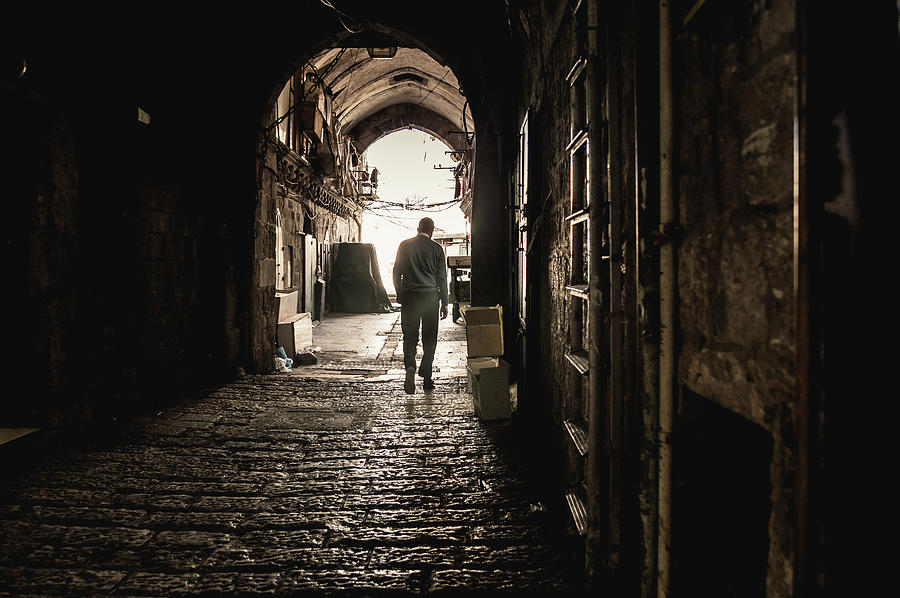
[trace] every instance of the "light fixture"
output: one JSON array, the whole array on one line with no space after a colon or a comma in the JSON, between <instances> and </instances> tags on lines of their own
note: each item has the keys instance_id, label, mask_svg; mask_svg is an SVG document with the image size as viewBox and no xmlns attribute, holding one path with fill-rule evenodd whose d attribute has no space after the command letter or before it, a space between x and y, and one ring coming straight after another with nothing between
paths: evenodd
<instances>
[{"instance_id":1,"label":"light fixture","mask_svg":"<svg viewBox=\"0 0 900 598\"><path fill-rule=\"evenodd\" d=\"M375 59L390 59L394 57L397 51L397 47L368 47L367 52L370 58Z\"/></svg>"}]
</instances>

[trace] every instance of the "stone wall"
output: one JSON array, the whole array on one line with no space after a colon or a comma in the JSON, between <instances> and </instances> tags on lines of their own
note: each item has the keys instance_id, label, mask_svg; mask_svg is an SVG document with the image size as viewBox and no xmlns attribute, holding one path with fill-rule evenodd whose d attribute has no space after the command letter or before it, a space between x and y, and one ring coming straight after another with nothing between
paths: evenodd
<instances>
[{"instance_id":1,"label":"stone wall","mask_svg":"<svg viewBox=\"0 0 900 598\"><path fill-rule=\"evenodd\" d=\"M19 104L21 122L33 125L30 131L19 130L15 125L3 129L10 138L17 140L17 152L7 163L17 175L12 183L18 190L8 189L10 201L4 240L7 262L5 270L10 279L5 291L8 317L3 355L7 371L28 374L35 386L29 390L30 399L9 397L5 417L15 425L43 425L67 418L63 412L69 408L59 402L60 393L79 378L78 366L85 353L78 350L77 325L82 283L75 274L83 259L79 205L79 171L71 129L65 115L49 102L32 101ZM71 300L77 292L79 301Z\"/></svg>"},{"instance_id":2,"label":"stone wall","mask_svg":"<svg viewBox=\"0 0 900 598\"><path fill-rule=\"evenodd\" d=\"M360 223L353 217L342 217L315 202L312 198L287 193L284 187L279 186L278 173L280 153L269 143L265 153L265 166L260 169L259 185L254 221L254 241L252 261L253 283L251 306L251 356L249 367L256 372L272 371L278 317L275 307L276 275L276 234L277 213L282 217L282 241L285 246L293 247L290 284L285 288L298 289L305 285L303 256L304 234L313 234L317 243L358 242L360 237Z\"/></svg>"},{"instance_id":3,"label":"stone wall","mask_svg":"<svg viewBox=\"0 0 900 598\"><path fill-rule=\"evenodd\" d=\"M794 13L791 4L748 2L726 8L704 5L685 27L677 4L675 56L678 223L684 232L678 251L678 383L685 389L727 408L771 434L774 449L771 459L771 512L769 522L768 595L788 595L791 556L790 483L793 457L790 437L783 432L792 428L794 323L793 306L793 219ZM574 60L571 14L541 1L527 4L528 42L522 49L521 114L528 108L540 159L532 163L530 216L538 254L531 259L534 302L540 309L540 327L528 330L528 339L541 347L531 355L540 362L543 381L539 393L559 422L574 391L564 356L568 318L567 283L571 253L565 220L569 197L569 89L564 77ZM643 128L642 120L656 122L656 105L634 95L634 49L627 33L614 41L622 45L623 79L617 89L624 112L639 107L635 123L627 115L621 119L620 180L626 208L655 200L655 130ZM646 440L636 485L642 488L641 500L655 508L655 440ZM637 38L646 61L655 62L655 16L643 11L637 22ZM653 388L626 388L627 401L643 401L639 408L625 403L631 414L656 408ZM641 549L646 574L654 566L654 522L645 519ZM648 411L645 421L628 424L648 439L655 439L654 416ZM627 379L652 385L652 363L645 363ZM656 300L655 279L642 271L640 285L651 304ZM650 317L641 333L652 341L658 333ZM647 227L642 213L629 215L631 226ZM654 582L645 576L642 591L649 591ZM626 310L634 308L635 297L626 300ZM648 84L644 97L654 93Z\"/></svg>"},{"instance_id":4,"label":"stone wall","mask_svg":"<svg viewBox=\"0 0 900 598\"><path fill-rule=\"evenodd\" d=\"M46 56L43 46L35 48L24 42L15 47L17 70L5 70L0 90L4 152L4 193L9 211L4 218L4 271L8 276L4 299L7 317L3 363L7 370L27 380L28 391L9 393L0 425L78 429L83 422L116 414L134 390L134 366L116 360L135 339L135 316L127 301L137 299L135 247L135 192L123 183L129 170L123 153L110 151L109 138L125 139L125 127L118 119L102 124L102 108L85 89L101 94L109 92L108 83L76 69L77 56Z\"/></svg>"},{"instance_id":5,"label":"stone wall","mask_svg":"<svg viewBox=\"0 0 900 598\"><path fill-rule=\"evenodd\" d=\"M529 341L539 344L542 366L541 395L550 401L550 409L559 423L565 417L566 399L573 391L569 374L571 367L564 358L568 332L568 295L564 288L569 281L570 255L566 217L570 200L569 154L565 149L570 139L569 108L569 87L565 77L574 59L573 42L574 31L570 11L557 9L546 14L534 12L531 21L541 28L534 33L543 40L543 44L534 44L524 50L522 71L527 74L521 91L523 98L531 98L532 103L523 105L522 110L528 109L533 132L532 144L540 149L536 155L539 159L531 161L529 209L529 222L533 223L534 251L538 252L531 262L539 270L530 278L541 283L531 287L531 292L540 294L535 303L541 306L540 313L531 313L536 321L529 328Z\"/></svg>"},{"instance_id":6,"label":"stone wall","mask_svg":"<svg viewBox=\"0 0 900 598\"><path fill-rule=\"evenodd\" d=\"M678 157L677 190L680 222L685 234L678 253L679 340L678 379L684 388L726 407L771 433L775 448L771 465L771 503L768 595L790 594L791 478L792 465L791 438L783 432L792 428L794 324L793 267L793 129L794 103L793 6L775 2L769 9L756 2L744 2L737 11L705 7L683 28L676 25L676 89Z\"/></svg>"},{"instance_id":7,"label":"stone wall","mask_svg":"<svg viewBox=\"0 0 900 598\"><path fill-rule=\"evenodd\" d=\"M198 310L210 307L200 304L198 245L198 224L180 206L187 203L186 194L178 187L146 186L138 190L139 251L135 266L141 285L138 330L132 349L122 358L141 363L140 374L137 384L146 393L169 388L173 381L190 377L190 367L199 365L195 360L204 358L203 345L210 345L210 340L199 336Z\"/></svg>"}]
</instances>

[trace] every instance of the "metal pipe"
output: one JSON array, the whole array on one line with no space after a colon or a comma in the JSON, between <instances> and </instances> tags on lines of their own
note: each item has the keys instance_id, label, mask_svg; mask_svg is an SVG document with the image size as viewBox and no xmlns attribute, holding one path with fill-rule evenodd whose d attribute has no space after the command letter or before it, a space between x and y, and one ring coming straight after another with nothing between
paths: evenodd
<instances>
[{"instance_id":1,"label":"metal pipe","mask_svg":"<svg viewBox=\"0 0 900 598\"><path fill-rule=\"evenodd\" d=\"M672 492L672 435L674 427L674 404L675 366L674 343L675 309L675 249L670 241L660 246L660 351L659 426L658 434L659 450L658 491L657 592L658 598L668 598L670 591ZM665 239L667 224L675 222L673 182L673 104L671 52L671 18L669 0L661 0L659 8L659 148L660 174L659 178L660 198L659 230Z\"/></svg>"},{"instance_id":2,"label":"metal pipe","mask_svg":"<svg viewBox=\"0 0 900 598\"><path fill-rule=\"evenodd\" d=\"M608 284L609 368L608 415L608 443L610 476L609 521L609 566L613 575L618 573L615 569L621 566L623 540L622 533L622 501L624 493L625 481L623 462L624 454L623 315L624 308L622 299L623 281L623 203L621 179L621 119L619 99L620 87L619 71L621 58L619 50L619 40L613 37L621 32L617 26L621 20L616 4L612 3L606 17L608 29L606 37L606 109L607 135L607 169L606 176L608 207L608 231L609 257L607 267Z\"/></svg>"},{"instance_id":3,"label":"metal pipe","mask_svg":"<svg viewBox=\"0 0 900 598\"><path fill-rule=\"evenodd\" d=\"M602 157L603 145L603 119L602 108L603 86L599 33L599 9L597 0L591 0L587 5L587 43L588 47L587 66L588 150L588 191L589 205L588 254L589 294L588 307L589 353L588 402L587 416L589 426L587 463L588 511L588 523L586 553L587 578L590 589L597 589L601 584L600 576L604 571L604 561L608 550L609 464L602 461L608 456L604 442L608 435L603 410L607 378L606 373L608 344L604 328L604 301L608 294L602 259L602 228L605 224L605 211L602 200L602 185L605 161Z\"/></svg>"}]
</instances>

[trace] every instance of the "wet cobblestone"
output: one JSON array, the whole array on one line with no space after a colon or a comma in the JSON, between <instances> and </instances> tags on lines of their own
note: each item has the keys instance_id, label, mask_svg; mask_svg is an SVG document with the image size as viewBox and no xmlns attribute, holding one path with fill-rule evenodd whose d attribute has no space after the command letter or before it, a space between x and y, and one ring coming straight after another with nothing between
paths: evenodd
<instances>
[{"instance_id":1,"label":"wet cobblestone","mask_svg":"<svg viewBox=\"0 0 900 598\"><path fill-rule=\"evenodd\" d=\"M446 365L432 394L405 395L400 378L372 380L360 375L349 381L329 377L334 369L348 366L333 358L317 377L295 374L247 377L172 406L155 417L141 417L125 424L115 438L50 459L6 481L0 492L0 596L113 596L438 595L536 591L571 595L580 594L579 567L570 551L570 538L532 506L542 498L524 481L511 423L477 421L461 374ZM371 368L390 369L398 365L395 347L388 348Z\"/></svg>"}]
</instances>

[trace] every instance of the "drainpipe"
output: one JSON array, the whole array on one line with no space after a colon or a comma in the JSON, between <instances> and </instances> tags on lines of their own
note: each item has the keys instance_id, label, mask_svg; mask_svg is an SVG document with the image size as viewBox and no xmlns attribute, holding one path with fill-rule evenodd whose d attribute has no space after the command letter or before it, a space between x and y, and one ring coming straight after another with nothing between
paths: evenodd
<instances>
[{"instance_id":1,"label":"drainpipe","mask_svg":"<svg viewBox=\"0 0 900 598\"><path fill-rule=\"evenodd\" d=\"M602 121L603 77L600 52L598 0L590 0L587 5L588 44L587 71L588 140L590 156L588 167L589 195L589 282L588 325L589 332L588 420L589 428L586 478L588 522L585 561L588 590L603 590L603 575L609 576L603 565L609 552L608 536L610 481L606 442L608 435L604 418L606 391L606 366L609 348L604 333L604 295L609 295L604 283L608 280L603 274L601 227L606 224L601 204L602 184L606 160L600 155L603 139Z\"/></svg>"},{"instance_id":2,"label":"drainpipe","mask_svg":"<svg viewBox=\"0 0 900 598\"><path fill-rule=\"evenodd\" d=\"M674 351L675 301L675 249L670 241L660 246L659 266L660 270L660 349L659 422L658 438L659 444L657 570L657 598L668 598L670 590L672 496L672 436L674 425L674 400L675 356ZM673 183L673 98L671 74L671 22L669 0L662 0L659 9L659 80L660 174L659 178L660 196L659 231L663 239L667 238L667 225L675 222Z\"/></svg>"},{"instance_id":3,"label":"drainpipe","mask_svg":"<svg viewBox=\"0 0 900 598\"><path fill-rule=\"evenodd\" d=\"M610 575L615 578L612 587L618 589L622 574L623 547L629 540L622 537L622 508L627 486L624 467L625 451L625 399L623 394L624 382L624 309L622 293L623 289L623 228L625 203L622 196L621 117L619 98L620 86L621 43L618 37L623 19L616 4L612 4L605 14L606 28L606 96L607 148L605 177L607 189L609 257L606 267L608 286L608 331L609 339L608 358L609 366L607 412L610 493L609 497L608 542Z\"/></svg>"}]
</instances>

